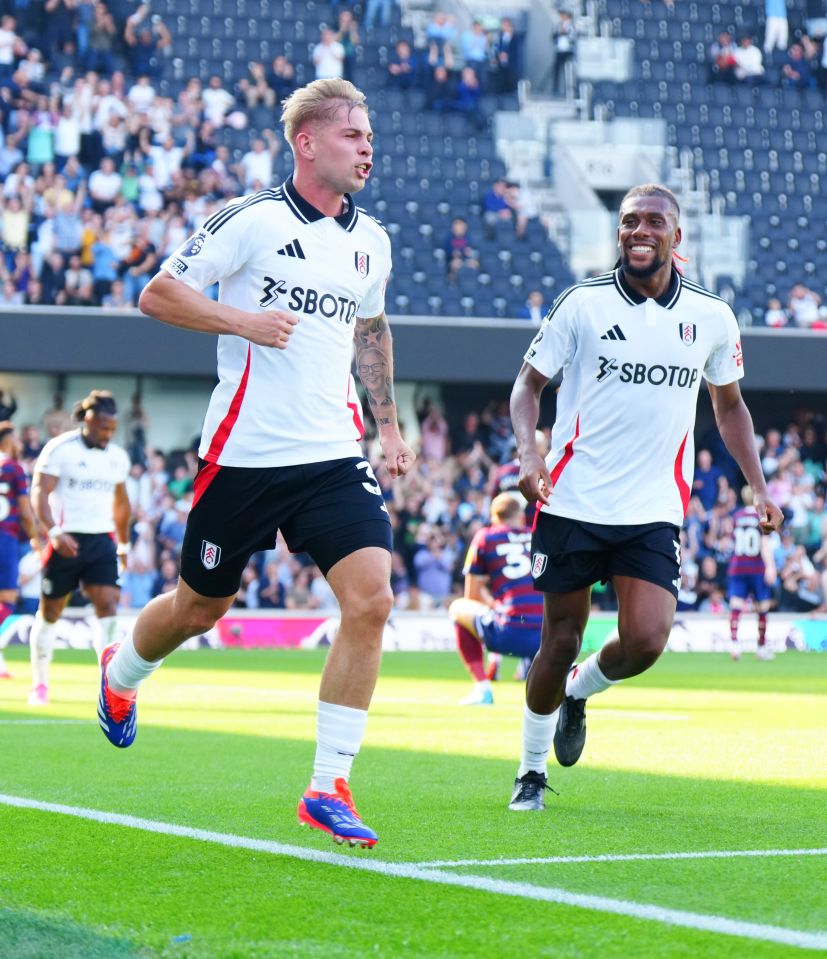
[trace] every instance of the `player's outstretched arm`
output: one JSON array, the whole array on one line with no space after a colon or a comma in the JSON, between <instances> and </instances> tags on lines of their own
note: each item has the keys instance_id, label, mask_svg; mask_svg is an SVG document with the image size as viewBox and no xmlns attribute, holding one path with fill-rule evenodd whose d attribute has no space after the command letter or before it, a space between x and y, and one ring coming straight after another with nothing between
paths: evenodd
<instances>
[{"instance_id":1,"label":"player's outstretched arm","mask_svg":"<svg viewBox=\"0 0 827 959\"><path fill-rule=\"evenodd\" d=\"M511 393L510 410L520 464L519 489L529 502L539 501L547 506L552 486L550 476L544 460L537 451L535 433L539 417L541 394L550 380L525 361L518 375Z\"/></svg>"},{"instance_id":2,"label":"player's outstretched arm","mask_svg":"<svg viewBox=\"0 0 827 959\"><path fill-rule=\"evenodd\" d=\"M286 311L274 310L251 313L213 300L162 270L150 281L141 294L138 305L142 312L164 323L197 332L234 335L240 336L258 345L285 349L298 319L296 315Z\"/></svg>"},{"instance_id":3,"label":"player's outstretched arm","mask_svg":"<svg viewBox=\"0 0 827 959\"><path fill-rule=\"evenodd\" d=\"M752 490L754 503L759 515L760 528L765 533L780 529L783 523L783 513L775 503L770 500L755 443L753 421L741 394L739 385L737 381L719 387L708 383L717 425L726 447L733 456Z\"/></svg>"},{"instance_id":4,"label":"player's outstretched arm","mask_svg":"<svg viewBox=\"0 0 827 959\"><path fill-rule=\"evenodd\" d=\"M391 331L385 313L369 318L357 317L355 329L355 357L358 374L366 392L368 403L377 425L379 436L389 473L393 478L408 473L416 457L414 453L402 438L399 429L393 381L393 359Z\"/></svg>"}]
</instances>

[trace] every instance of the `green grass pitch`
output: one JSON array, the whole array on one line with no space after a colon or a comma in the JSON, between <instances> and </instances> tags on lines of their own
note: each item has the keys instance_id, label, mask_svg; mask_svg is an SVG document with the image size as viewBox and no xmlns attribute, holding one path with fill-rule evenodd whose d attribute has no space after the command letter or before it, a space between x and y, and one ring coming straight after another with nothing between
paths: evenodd
<instances>
[{"instance_id":1,"label":"green grass pitch","mask_svg":"<svg viewBox=\"0 0 827 959\"><path fill-rule=\"evenodd\" d=\"M116 750L104 739L95 722L98 675L90 653L58 652L53 663L49 707L29 709L27 649L15 648L7 656L15 678L0 685L0 959L270 959L274 957L530 957L629 959L807 956L827 949L827 762L827 656L792 652L765 664L746 654L739 664L722 655L667 654L650 672L590 700L585 756L570 770L550 765L551 793L544 814L507 811L519 750L523 686L507 678L495 685L494 707L458 707L470 684L458 660L449 654L386 654L365 741L351 781L359 810L381 839L373 852L338 848L325 835L299 828L294 811L312 764L320 651L207 651L174 655L140 693L138 737L132 749ZM82 810L137 818L105 822ZM760 850L768 855L726 855Z\"/></svg>"}]
</instances>

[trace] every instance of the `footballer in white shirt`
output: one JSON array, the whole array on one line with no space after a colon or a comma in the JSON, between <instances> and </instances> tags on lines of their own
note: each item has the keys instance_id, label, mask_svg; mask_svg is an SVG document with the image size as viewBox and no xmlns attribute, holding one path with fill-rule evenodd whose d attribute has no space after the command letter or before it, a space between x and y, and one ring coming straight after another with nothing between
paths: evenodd
<instances>
[{"instance_id":1,"label":"footballer in white shirt","mask_svg":"<svg viewBox=\"0 0 827 959\"><path fill-rule=\"evenodd\" d=\"M109 391L92 391L73 411L81 426L50 439L39 455L34 468L31 504L48 540L42 553L43 565L40 602L29 638L33 679L29 705L40 706L48 704L48 674L57 622L72 592L81 584L95 609L96 619L93 640L98 658L114 637L120 588L119 575L128 554L130 506L125 483L131 465L126 451L111 440L118 426L116 402Z\"/></svg>"},{"instance_id":2,"label":"footballer in white shirt","mask_svg":"<svg viewBox=\"0 0 827 959\"><path fill-rule=\"evenodd\" d=\"M585 743L585 702L588 697L651 667L665 648L674 616L680 576L679 530L689 499L693 465L693 433L699 384L705 377L720 433L751 487L763 532L779 529L784 516L769 497L754 443L753 424L737 383L744 371L738 324L727 303L682 276L673 263L681 237L679 204L670 190L654 183L630 189L621 203L617 236L620 256L615 270L571 287L558 298L530 346L512 392L511 411L520 462L520 491L538 505L532 545L532 571L535 587L544 593L544 618L541 645L527 678L522 757L509 809L517 811L542 809L552 739L558 763L567 767L578 761ZM574 668L589 615L591 585L611 580L618 600L618 636ZM537 453L534 437L542 391L557 372L563 371L550 452L545 460Z\"/></svg>"},{"instance_id":3,"label":"footballer in white shirt","mask_svg":"<svg viewBox=\"0 0 827 959\"><path fill-rule=\"evenodd\" d=\"M294 157L294 175L282 186L233 201L172 255L142 293L139 308L161 321L193 331L218 334L218 382L208 407L199 452L201 462L183 546L178 588L152 601L139 615L132 639L104 652L99 710L100 727L115 746L128 747L136 735L136 689L184 639L210 629L232 604L250 554L273 546L279 529L292 551L307 551L325 575L341 606L341 625L322 674L317 715L317 748L311 781L298 806L299 821L354 846L372 847L378 838L357 814L348 786L352 762L360 747L379 664L383 630L394 601L390 588L391 527L379 485L361 451L362 413L351 372L354 354L391 477L406 474L416 457L400 435L394 395L391 336L384 310L384 293L391 267L390 240L380 224L356 206L353 195L365 187L373 165L373 137L364 95L346 80L326 79L307 84L284 101L282 120ZM219 302L212 302L202 291L218 280Z\"/></svg>"}]
</instances>

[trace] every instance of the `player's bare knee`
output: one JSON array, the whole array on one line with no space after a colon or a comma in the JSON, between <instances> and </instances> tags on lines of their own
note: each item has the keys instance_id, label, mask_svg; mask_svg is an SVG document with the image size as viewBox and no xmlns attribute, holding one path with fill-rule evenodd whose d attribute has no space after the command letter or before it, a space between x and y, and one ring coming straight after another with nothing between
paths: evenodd
<instances>
[{"instance_id":1,"label":"player's bare knee","mask_svg":"<svg viewBox=\"0 0 827 959\"><path fill-rule=\"evenodd\" d=\"M200 635L210 631L222 614L222 610L211 604L187 604L179 612L176 618L182 629L189 637Z\"/></svg>"},{"instance_id":2,"label":"player's bare knee","mask_svg":"<svg viewBox=\"0 0 827 959\"><path fill-rule=\"evenodd\" d=\"M360 589L353 591L347 598L342 611L343 615L360 623L364 629L373 627L381 629L387 621L393 608L393 594L389 584L383 582L374 584L368 583L363 584Z\"/></svg>"},{"instance_id":3,"label":"player's bare knee","mask_svg":"<svg viewBox=\"0 0 827 959\"><path fill-rule=\"evenodd\" d=\"M582 633L578 624L565 620L559 620L544 626L541 638L541 652L552 653L556 656L569 656L572 662L580 650L582 642Z\"/></svg>"},{"instance_id":4,"label":"player's bare knee","mask_svg":"<svg viewBox=\"0 0 827 959\"><path fill-rule=\"evenodd\" d=\"M627 664L632 665L641 672L652 666L662 654L666 644L666 638L660 633L652 633L638 636L631 642L624 643Z\"/></svg>"}]
</instances>

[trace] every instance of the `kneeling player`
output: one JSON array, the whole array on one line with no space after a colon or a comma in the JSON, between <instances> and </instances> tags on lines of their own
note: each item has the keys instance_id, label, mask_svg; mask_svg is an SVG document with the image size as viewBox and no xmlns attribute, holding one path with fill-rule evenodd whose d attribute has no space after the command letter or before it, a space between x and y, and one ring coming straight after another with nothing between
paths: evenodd
<instances>
[{"instance_id":1,"label":"kneeling player","mask_svg":"<svg viewBox=\"0 0 827 959\"><path fill-rule=\"evenodd\" d=\"M471 543L465 565L465 597L451 603L449 614L455 625L459 653L476 684L472 693L462 701L462 705L484 705L494 703L483 660L484 647L490 652L532 659L539 648L543 609L542 595L535 591L532 580L530 555L531 531L524 523L523 506L514 496L500 493L491 503L491 525L478 531Z\"/></svg>"}]
</instances>

